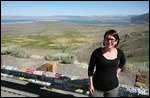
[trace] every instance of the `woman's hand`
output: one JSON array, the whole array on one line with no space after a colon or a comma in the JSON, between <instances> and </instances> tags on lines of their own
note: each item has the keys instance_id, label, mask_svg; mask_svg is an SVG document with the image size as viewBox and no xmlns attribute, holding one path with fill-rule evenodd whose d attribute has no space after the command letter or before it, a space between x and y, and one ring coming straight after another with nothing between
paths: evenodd
<instances>
[{"instance_id":1,"label":"woman's hand","mask_svg":"<svg viewBox=\"0 0 150 98\"><path fill-rule=\"evenodd\" d=\"M91 96L95 95L94 94L94 88L92 84L89 89Z\"/></svg>"},{"instance_id":2,"label":"woman's hand","mask_svg":"<svg viewBox=\"0 0 150 98\"><path fill-rule=\"evenodd\" d=\"M90 86L89 84L89 90L92 97L94 94L94 90L93 83L93 79L92 78L94 77L90 76L89 77L89 82Z\"/></svg>"},{"instance_id":3,"label":"woman's hand","mask_svg":"<svg viewBox=\"0 0 150 98\"><path fill-rule=\"evenodd\" d=\"M116 76L117 76L117 79L119 77L118 72Z\"/></svg>"},{"instance_id":4,"label":"woman's hand","mask_svg":"<svg viewBox=\"0 0 150 98\"><path fill-rule=\"evenodd\" d=\"M118 79L119 75L118 74L120 73L121 69L119 68L117 68L117 74L116 75Z\"/></svg>"}]
</instances>

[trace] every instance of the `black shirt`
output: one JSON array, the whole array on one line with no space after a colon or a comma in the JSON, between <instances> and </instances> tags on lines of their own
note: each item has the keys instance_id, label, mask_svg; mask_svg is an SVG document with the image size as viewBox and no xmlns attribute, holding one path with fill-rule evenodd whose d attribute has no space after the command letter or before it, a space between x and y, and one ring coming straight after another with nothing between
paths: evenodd
<instances>
[{"instance_id":1,"label":"black shirt","mask_svg":"<svg viewBox=\"0 0 150 98\"><path fill-rule=\"evenodd\" d=\"M113 59L114 60L109 60L104 57L102 53L102 47L95 49L92 54L91 57L88 69L88 76L93 76L93 85L95 89L100 90L106 91L109 90L116 88L119 84L118 79L116 75L117 75L117 69L118 67L122 69L125 64L126 61L123 51L119 49L117 49L117 58ZM93 74L94 68L96 64L96 69L94 75Z\"/></svg>"}]
</instances>

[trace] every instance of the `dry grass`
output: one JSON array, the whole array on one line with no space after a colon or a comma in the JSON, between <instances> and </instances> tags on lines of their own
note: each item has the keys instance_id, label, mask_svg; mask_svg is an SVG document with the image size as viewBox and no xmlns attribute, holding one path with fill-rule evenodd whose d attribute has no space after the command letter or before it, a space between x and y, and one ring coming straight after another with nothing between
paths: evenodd
<instances>
[{"instance_id":1,"label":"dry grass","mask_svg":"<svg viewBox=\"0 0 150 98\"><path fill-rule=\"evenodd\" d=\"M136 31L138 32L132 32L123 36L122 35L122 39L118 47L118 48L122 49L125 53L126 59L127 57L127 62L132 63L137 62L141 62L148 61L149 59L149 31L144 31L140 32Z\"/></svg>"},{"instance_id":2,"label":"dry grass","mask_svg":"<svg viewBox=\"0 0 150 98\"><path fill-rule=\"evenodd\" d=\"M139 62L132 63L128 63L124 66L123 70L124 72L133 73L141 72L142 73L148 73L149 71L149 61L144 62L138 63Z\"/></svg>"}]
</instances>

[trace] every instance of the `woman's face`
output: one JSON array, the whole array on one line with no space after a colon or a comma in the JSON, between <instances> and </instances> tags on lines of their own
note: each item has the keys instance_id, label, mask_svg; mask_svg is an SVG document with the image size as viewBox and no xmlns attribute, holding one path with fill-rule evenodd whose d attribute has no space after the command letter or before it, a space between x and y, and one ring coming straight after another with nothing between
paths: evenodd
<instances>
[{"instance_id":1,"label":"woman's face","mask_svg":"<svg viewBox=\"0 0 150 98\"><path fill-rule=\"evenodd\" d=\"M107 48L114 48L117 43L118 40L114 39L116 38L114 37L113 36L108 34L108 36L107 34L104 40L105 46Z\"/></svg>"}]
</instances>

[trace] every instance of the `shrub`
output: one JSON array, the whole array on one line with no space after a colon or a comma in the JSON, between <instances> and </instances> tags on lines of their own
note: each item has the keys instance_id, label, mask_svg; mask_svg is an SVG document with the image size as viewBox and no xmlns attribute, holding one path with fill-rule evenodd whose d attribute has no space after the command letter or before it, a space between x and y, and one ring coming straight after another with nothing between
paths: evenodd
<instances>
[{"instance_id":1,"label":"shrub","mask_svg":"<svg viewBox=\"0 0 150 98\"><path fill-rule=\"evenodd\" d=\"M44 57L44 59L51 61L55 60L54 59L53 55L51 54L46 54Z\"/></svg>"},{"instance_id":2,"label":"shrub","mask_svg":"<svg viewBox=\"0 0 150 98\"><path fill-rule=\"evenodd\" d=\"M7 49L5 47L1 49L1 55L7 55L8 53L7 54Z\"/></svg>"},{"instance_id":3,"label":"shrub","mask_svg":"<svg viewBox=\"0 0 150 98\"><path fill-rule=\"evenodd\" d=\"M60 60L58 61L62 60L63 57L67 55L68 54L63 53L59 53L55 55L54 56L54 60Z\"/></svg>"},{"instance_id":4,"label":"shrub","mask_svg":"<svg viewBox=\"0 0 150 98\"><path fill-rule=\"evenodd\" d=\"M3 55L7 55L11 53L13 48L16 46L9 46L7 47L3 47L1 50L1 54Z\"/></svg>"},{"instance_id":5,"label":"shrub","mask_svg":"<svg viewBox=\"0 0 150 98\"><path fill-rule=\"evenodd\" d=\"M59 60L63 62L64 63L69 64L73 64L76 59L76 56L72 54L59 53L55 55L50 54L46 54L44 57L44 59L52 61L57 60Z\"/></svg>"},{"instance_id":6,"label":"shrub","mask_svg":"<svg viewBox=\"0 0 150 98\"><path fill-rule=\"evenodd\" d=\"M128 58L134 57L133 56L132 52L131 54L127 55L127 59Z\"/></svg>"},{"instance_id":7,"label":"shrub","mask_svg":"<svg viewBox=\"0 0 150 98\"><path fill-rule=\"evenodd\" d=\"M22 58L26 58L28 56L24 53L26 52L19 46L15 45L16 46L12 46L4 47L2 48L1 53L2 55L6 55L11 54L9 55Z\"/></svg>"},{"instance_id":8,"label":"shrub","mask_svg":"<svg viewBox=\"0 0 150 98\"><path fill-rule=\"evenodd\" d=\"M76 60L76 56L72 54L68 54L62 58L62 62L68 64L74 64L72 63Z\"/></svg>"},{"instance_id":9,"label":"shrub","mask_svg":"<svg viewBox=\"0 0 150 98\"><path fill-rule=\"evenodd\" d=\"M24 53L26 52L19 46L14 46L11 51L10 55L13 56L21 58L26 58L28 56Z\"/></svg>"}]
</instances>

